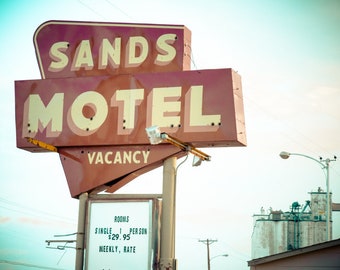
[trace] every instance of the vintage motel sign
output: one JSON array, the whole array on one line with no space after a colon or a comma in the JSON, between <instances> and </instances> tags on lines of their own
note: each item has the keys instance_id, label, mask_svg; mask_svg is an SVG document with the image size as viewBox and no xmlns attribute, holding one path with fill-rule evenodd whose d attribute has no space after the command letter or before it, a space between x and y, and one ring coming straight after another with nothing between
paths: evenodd
<instances>
[{"instance_id":1,"label":"vintage motel sign","mask_svg":"<svg viewBox=\"0 0 340 270\"><path fill-rule=\"evenodd\" d=\"M34 40L38 62L43 80L15 81L17 140L17 147L33 152L39 152L48 149L39 147L40 143L30 143L34 141L49 145L59 153L72 196L76 197L83 192L106 189L113 192L137 176L161 165L163 160L171 156L182 157L185 153L170 145L150 145L144 131L147 126L157 125L164 131L198 147L231 146L246 146L241 79L239 75L230 69L190 71L191 32L185 27L176 25L127 24L50 21L41 25L35 32Z\"/></svg>"},{"instance_id":2,"label":"vintage motel sign","mask_svg":"<svg viewBox=\"0 0 340 270\"><path fill-rule=\"evenodd\" d=\"M191 31L182 25L137 24L119 23L91 22L63 21L47 21L38 27L34 35L34 44L42 78L82 77L89 76L128 74L143 72L161 72L190 70L191 38Z\"/></svg>"},{"instance_id":3,"label":"vintage motel sign","mask_svg":"<svg viewBox=\"0 0 340 270\"><path fill-rule=\"evenodd\" d=\"M150 145L144 129L150 126L159 126L164 132L196 147L246 146L241 77L231 69L202 70L190 71L191 32L183 26L173 26L50 21L41 25L35 32L34 41L38 62L43 80L15 81L17 147L33 152L47 150L59 153L72 197L77 197L86 192L96 193L103 190L114 192L137 176L161 165L164 160L172 156L179 157L186 153L180 149L168 144ZM159 262L159 247L153 246L160 241L154 236L159 234L158 221L149 217L156 213L153 202L120 202L100 204L89 201L87 228L86 268L149 269ZM164 199L164 213L171 214L171 203ZM171 259L162 252L163 263ZM84 256L80 253L78 249L76 263ZM77 246L82 243L80 233L77 238Z\"/></svg>"},{"instance_id":4,"label":"vintage motel sign","mask_svg":"<svg viewBox=\"0 0 340 270\"><path fill-rule=\"evenodd\" d=\"M139 24L61 21L48 21L39 26L34 35L34 42L36 54L41 74L44 79L67 77L82 77L143 72L160 72L190 70L191 56L191 31L182 25ZM95 150L92 146L84 146L80 148L58 148L62 163L72 196L77 196L82 192L102 189L109 186L111 193L139 175L161 165L163 160L171 156L182 157L184 153L174 148L170 148L164 145L149 146L152 163L135 163L131 164L117 162L113 165L104 164L88 166L88 162L74 162L78 157L78 153L89 153ZM124 149L129 153L143 151L142 146L132 146L126 145ZM107 146L96 146L96 152L101 153L107 151ZM115 152L120 151L114 146L109 147ZM111 186L101 184L109 182ZM70 154L74 155L70 159Z\"/></svg>"}]
</instances>

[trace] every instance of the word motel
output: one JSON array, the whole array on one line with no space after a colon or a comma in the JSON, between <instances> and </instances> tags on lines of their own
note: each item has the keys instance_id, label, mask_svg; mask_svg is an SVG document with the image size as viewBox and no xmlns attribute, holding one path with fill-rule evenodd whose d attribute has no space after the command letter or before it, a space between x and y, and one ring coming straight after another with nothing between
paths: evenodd
<instances>
[{"instance_id":1,"label":"word motel","mask_svg":"<svg viewBox=\"0 0 340 270\"><path fill-rule=\"evenodd\" d=\"M221 123L221 115L217 113L215 114L203 114L203 107L204 85L191 85L185 94L181 86L155 87L147 94L145 89L141 88L118 90L112 90L112 95L104 95L97 91L85 91L76 96L68 107L65 103L65 99L69 100L67 92L62 93L58 92L54 94L48 99L44 101L42 97L39 93L29 94L24 101L24 110L22 130L22 137L35 137L38 132L42 133L46 131L46 137L57 137L62 136L64 129L67 128L75 135L84 137L94 134L104 126L110 126L112 133L119 135L127 135L133 132L136 126L140 124L138 115L139 107L145 107L147 117L144 127L157 125L161 127L172 127L174 131L183 125L184 131L194 132L199 131L204 128L208 131L216 131ZM115 157L112 158L112 153L107 153L103 160L108 163L114 162ZM91 164L95 158L101 159L101 156L90 155L89 158ZM114 123L112 119L118 119Z\"/></svg>"},{"instance_id":2,"label":"word motel","mask_svg":"<svg viewBox=\"0 0 340 270\"><path fill-rule=\"evenodd\" d=\"M151 126L159 126L162 132L166 132L189 142L207 146L216 145L243 145L244 127L243 114L236 118L235 113L243 110L241 86L238 75L230 69L191 71L164 73L146 73L111 76L99 76L79 78L69 78L21 81L15 81L17 140L17 147L35 151L33 147L26 140L27 136L57 147L83 146L134 145L144 145L149 143L144 129ZM88 154L88 164L108 164L145 163L149 157L147 152L97 152Z\"/></svg>"}]
</instances>

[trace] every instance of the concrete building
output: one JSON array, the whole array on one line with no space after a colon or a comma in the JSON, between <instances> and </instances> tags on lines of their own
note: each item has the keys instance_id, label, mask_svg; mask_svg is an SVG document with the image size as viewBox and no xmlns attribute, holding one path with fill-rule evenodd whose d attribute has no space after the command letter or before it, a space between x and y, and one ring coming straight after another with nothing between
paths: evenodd
<instances>
[{"instance_id":1,"label":"concrete building","mask_svg":"<svg viewBox=\"0 0 340 270\"><path fill-rule=\"evenodd\" d=\"M252 259L269 256L275 254L298 249L326 241L326 218L327 194L319 188L317 192L310 192L310 200L307 200L305 204L301 205L297 202L292 203L290 211L285 212L269 210L269 213L265 213L264 209L261 209L261 213L253 215L254 223L254 227L252 237ZM332 215L330 210L330 235L332 235ZM332 200L330 195L330 206Z\"/></svg>"}]
</instances>

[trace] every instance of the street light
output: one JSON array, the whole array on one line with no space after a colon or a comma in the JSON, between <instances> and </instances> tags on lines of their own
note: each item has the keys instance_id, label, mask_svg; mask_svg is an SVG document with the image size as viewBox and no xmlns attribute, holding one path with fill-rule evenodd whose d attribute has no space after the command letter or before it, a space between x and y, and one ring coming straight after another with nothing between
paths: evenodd
<instances>
[{"instance_id":1,"label":"street light","mask_svg":"<svg viewBox=\"0 0 340 270\"><path fill-rule=\"evenodd\" d=\"M332 161L336 161L337 157L335 155L333 159L326 158L328 159L323 160L321 156L319 160L318 160L312 157L303 154L295 153L291 153L284 151L280 152L280 157L283 159L287 159L292 155L300 156L305 157L312 160L316 162L320 165L322 169L326 169L326 219L326 239L327 241L331 240L330 231L330 201L329 182L329 163Z\"/></svg>"},{"instance_id":2,"label":"street light","mask_svg":"<svg viewBox=\"0 0 340 270\"><path fill-rule=\"evenodd\" d=\"M203 152L197 149L189 143L185 143L176 138L175 138L164 132L161 132L158 126L152 126L145 129L150 142L150 144L158 144L164 141L168 142L180 148L181 150L190 152L194 155L199 158L199 161L197 161L196 158L193 164L199 164L199 162L200 161L210 161L211 157Z\"/></svg>"},{"instance_id":3,"label":"street light","mask_svg":"<svg viewBox=\"0 0 340 270\"><path fill-rule=\"evenodd\" d=\"M210 262L214 259L218 257L227 257L230 255L226 254L221 254L219 255L213 256L210 260Z\"/></svg>"},{"instance_id":4,"label":"street light","mask_svg":"<svg viewBox=\"0 0 340 270\"><path fill-rule=\"evenodd\" d=\"M212 260L218 257L227 257L230 255L226 254L221 254L219 255L213 256L209 261L208 269L210 270L210 265Z\"/></svg>"},{"instance_id":5,"label":"street light","mask_svg":"<svg viewBox=\"0 0 340 270\"><path fill-rule=\"evenodd\" d=\"M209 247L211 243L217 242L217 240L207 239L203 240L200 240L198 241L204 243L207 247L207 256L208 270L210 270L210 264L212 260L218 257L227 257L230 255L226 254L223 254L217 255L211 258L210 257L210 251Z\"/></svg>"}]
</instances>

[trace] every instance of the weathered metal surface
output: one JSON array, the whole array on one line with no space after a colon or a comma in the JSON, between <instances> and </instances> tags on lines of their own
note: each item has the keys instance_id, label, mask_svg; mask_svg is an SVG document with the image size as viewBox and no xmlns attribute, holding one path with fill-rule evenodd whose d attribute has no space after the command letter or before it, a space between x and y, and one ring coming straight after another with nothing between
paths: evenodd
<instances>
[{"instance_id":1,"label":"weathered metal surface","mask_svg":"<svg viewBox=\"0 0 340 270\"><path fill-rule=\"evenodd\" d=\"M189 70L191 61L191 31L182 25L137 24L94 22L60 21L47 21L38 27L34 35L34 44L42 78L82 77L91 76L116 75L120 74L146 72L163 72Z\"/></svg>"},{"instance_id":2,"label":"weathered metal surface","mask_svg":"<svg viewBox=\"0 0 340 270\"><path fill-rule=\"evenodd\" d=\"M95 191L97 192L105 190L109 192L114 192L138 176L144 173L162 165L163 160L171 156L181 157L187 153L171 145L161 145L129 146L128 148L123 146L78 147L64 148L60 148L59 151L62 165L65 173L69 188L72 197L78 197L81 193Z\"/></svg>"},{"instance_id":3,"label":"weathered metal surface","mask_svg":"<svg viewBox=\"0 0 340 270\"><path fill-rule=\"evenodd\" d=\"M42 151L34 145L27 142L26 137L34 138L56 147L145 145L149 143L145 131L147 126L157 125L165 132L186 142L190 142L196 147L245 146L246 142L242 92L240 75L229 69L191 71L164 73L143 73L131 75L105 76L24 81L15 81L17 147L31 151Z\"/></svg>"}]
</instances>

